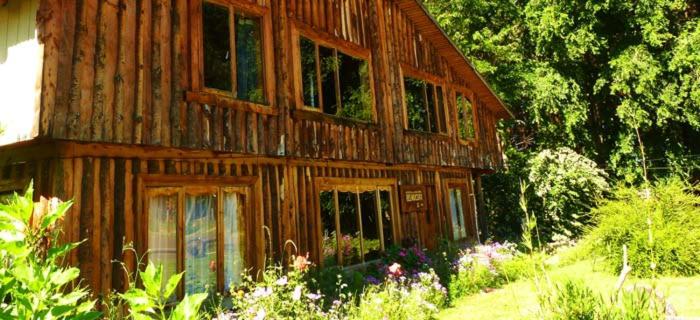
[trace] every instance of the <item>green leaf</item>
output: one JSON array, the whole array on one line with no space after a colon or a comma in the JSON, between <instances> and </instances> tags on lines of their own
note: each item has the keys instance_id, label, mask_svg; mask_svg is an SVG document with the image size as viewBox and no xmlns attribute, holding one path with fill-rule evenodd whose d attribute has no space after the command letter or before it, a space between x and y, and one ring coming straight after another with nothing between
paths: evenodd
<instances>
[{"instance_id":1,"label":"green leaf","mask_svg":"<svg viewBox=\"0 0 700 320\"><path fill-rule=\"evenodd\" d=\"M78 278L81 271L77 268L70 268L60 271L54 272L51 277L51 282L58 286L61 286L69 282Z\"/></svg>"},{"instance_id":2,"label":"green leaf","mask_svg":"<svg viewBox=\"0 0 700 320\"><path fill-rule=\"evenodd\" d=\"M177 306L171 315L169 319L176 320L190 320L199 319L198 315L201 305L207 297L209 295L206 293L199 293L201 294L196 294L185 297Z\"/></svg>"},{"instance_id":3,"label":"green leaf","mask_svg":"<svg viewBox=\"0 0 700 320\"><path fill-rule=\"evenodd\" d=\"M173 294L184 273L184 272L174 275L169 278L164 291L163 295L163 299L168 300Z\"/></svg>"},{"instance_id":4,"label":"green leaf","mask_svg":"<svg viewBox=\"0 0 700 320\"><path fill-rule=\"evenodd\" d=\"M143 285L148 295L155 297L160 297L162 272L163 268L161 264L157 267L150 261L145 271L140 273Z\"/></svg>"}]
</instances>

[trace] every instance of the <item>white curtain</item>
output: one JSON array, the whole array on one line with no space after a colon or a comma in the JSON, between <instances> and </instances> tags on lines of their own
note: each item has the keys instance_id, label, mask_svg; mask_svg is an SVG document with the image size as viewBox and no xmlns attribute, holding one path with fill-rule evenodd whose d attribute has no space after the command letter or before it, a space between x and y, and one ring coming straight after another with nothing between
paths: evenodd
<instances>
[{"instance_id":1,"label":"white curtain","mask_svg":"<svg viewBox=\"0 0 700 320\"><path fill-rule=\"evenodd\" d=\"M229 290L231 285L236 285L241 283L241 275L243 271L244 262L243 251L243 217L241 213L241 205L239 202L239 194L224 192L223 198L224 250L224 286L225 290Z\"/></svg>"},{"instance_id":2,"label":"white curtain","mask_svg":"<svg viewBox=\"0 0 700 320\"><path fill-rule=\"evenodd\" d=\"M149 199L148 218L148 244L149 248L148 257L149 262L153 262L156 266L163 265L163 278L166 279L177 272L177 245L176 236L178 195L174 194L162 194L154 196Z\"/></svg>"}]
</instances>

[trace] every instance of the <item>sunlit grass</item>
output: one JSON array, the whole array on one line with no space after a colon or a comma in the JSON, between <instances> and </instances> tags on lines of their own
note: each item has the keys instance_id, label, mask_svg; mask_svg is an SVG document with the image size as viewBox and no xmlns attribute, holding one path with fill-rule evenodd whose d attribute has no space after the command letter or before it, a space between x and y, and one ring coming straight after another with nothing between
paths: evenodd
<instances>
[{"instance_id":1,"label":"sunlit grass","mask_svg":"<svg viewBox=\"0 0 700 320\"><path fill-rule=\"evenodd\" d=\"M537 318L539 308L534 284L531 279L524 279L488 293L482 293L461 298L453 302L453 307L443 311L438 315L438 319L533 319ZM680 316L685 317L700 317L700 305L697 300L700 295L700 276L679 278L663 277L657 280L657 288L664 294ZM548 273L553 283L565 279L569 279L581 281L594 290L601 293L607 293L614 289L617 280L616 276L604 271L601 266L596 265L593 261L587 260L563 267L551 269ZM650 285L651 281L647 279L628 279L624 287L636 284Z\"/></svg>"}]
</instances>

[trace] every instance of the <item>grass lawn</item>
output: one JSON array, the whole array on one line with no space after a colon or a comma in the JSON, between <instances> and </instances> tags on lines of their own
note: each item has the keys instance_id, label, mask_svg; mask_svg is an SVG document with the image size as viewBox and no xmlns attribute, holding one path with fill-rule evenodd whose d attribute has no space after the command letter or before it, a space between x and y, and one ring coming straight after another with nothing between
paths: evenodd
<instances>
[{"instance_id":1,"label":"grass lawn","mask_svg":"<svg viewBox=\"0 0 700 320\"><path fill-rule=\"evenodd\" d=\"M464 297L453 302L453 307L442 311L437 319L533 319L537 317L538 304L533 281L529 279L514 282L500 289L487 293L482 293ZM658 280L657 286L665 295L676 310L679 316L686 317L700 317L700 276L688 278L662 278ZM602 293L607 293L614 289L618 277L605 272L591 261L583 261L571 265L550 270L549 275L553 281L568 279L580 280L592 289ZM649 280L629 279L625 283L625 287L638 283L649 284Z\"/></svg>"}]
</instances>

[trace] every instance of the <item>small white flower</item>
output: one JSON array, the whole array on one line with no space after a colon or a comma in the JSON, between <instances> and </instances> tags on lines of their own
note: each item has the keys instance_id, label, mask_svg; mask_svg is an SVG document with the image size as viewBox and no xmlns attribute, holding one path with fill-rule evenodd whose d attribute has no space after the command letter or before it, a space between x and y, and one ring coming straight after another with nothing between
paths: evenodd
<instances>
[{"instance_id":1,"label":"small white flower","mask_svg":"<svg viewBox=\"0 0 700 320\"><path fill-rule=\"evenodd\" d=\"M300 286L296 286L292 294L292 298L294 301L298 301L300 299L302 291L302 287Z\"/></svg>"},{"instance_id":2,"label":"small white flower","mask_svg":"<svg viewBox=\"0 0 700 320\"><path fill-rule=\"evenodd\" d=\"M288 282L287 278L288 277L284 276L280 278L276 281L277 286L278 285L283 286L287 284Z\"/></svg>"}]
</instances>

